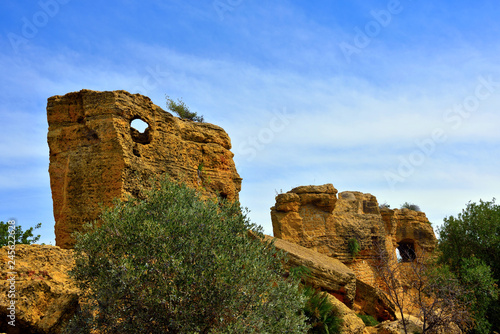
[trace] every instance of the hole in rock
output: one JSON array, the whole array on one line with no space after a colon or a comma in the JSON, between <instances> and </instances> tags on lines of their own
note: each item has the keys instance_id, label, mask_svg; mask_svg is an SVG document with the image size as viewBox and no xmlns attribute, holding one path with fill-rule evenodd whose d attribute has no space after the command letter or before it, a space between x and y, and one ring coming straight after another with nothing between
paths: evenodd
<instances>
[{"instance_id":1,"label":"hole in rock","mask_svg":"<svg viewBox=\"0 0 500 334\"><path fill-rule=\"evenodd\" d=\"M149 126L150 125L141 119L134 119L131 123L131 127L135 129L140 133L144 133L145 131Z\"/></svg>"},{"instance_id":2,"label":"hole in rock","mask_svg":"<svg viewBox=\"0 0 500 334\"><path fill-rule=\"evenodd\" d=\"M398 245L397 252L398 252L402 262L411 262L416 259L415 247L414 242L410 240L406 240L399 242L399 247Z\"/></svg>"},{"instance_id":3,"label":"hole in rock","mask_svg":"<svg viewBox=\"0 0 500 334\"><path fill-rule=\"evenodd\" d=\"M151 128L148 123L143 120L139 118L135 118L131 121L130 126L130 130L132 138L133 141L140 144L148 144L150 143L152 139Z\"/></svg>"}]
</instances>

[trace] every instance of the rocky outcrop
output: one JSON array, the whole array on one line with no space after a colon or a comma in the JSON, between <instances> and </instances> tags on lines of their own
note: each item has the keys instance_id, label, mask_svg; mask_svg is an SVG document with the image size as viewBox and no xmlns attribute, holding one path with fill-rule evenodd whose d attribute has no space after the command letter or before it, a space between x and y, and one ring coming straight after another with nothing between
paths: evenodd
<instances>
[{"instance_id":1,"label":"rocky outcrop","mask_svg":"<svg viewBox=\"0 0 500 334\"><path fill-rule=\"evenodd\" d=\"M364 322L358 317L354 311L349 308L343 303L333 296L329 294L328 299L335 307L337 312L337 316L342 320L341 329L341 333L358 334L362 334L366 328Z\"/></svg>"},{"instance_id":2,"label":"rocky outcrop","mask_svg":"<svg viewBox=\"0 0 500 334\"><path fill-rule=\"evenodd\" d=\"M342 192L337 195L337 191L331 183L320 186L304 186L295 188L288 192L277 196L275 206L271 208L271 214L274 236L300 245L339 260L345 264L356 273L357 279L371 285L376 285L376 275L374 257L379 249L388 253L391 261L396 261L396 249L401 248L417 251L421 249L430 252L435 248L436 240L433 230L424 213L405 209L400 210L380 209L376 197L370 194L348 191ZM349 247L349 240L356 240L360 247L359 253L351 254Z\"/></svg>"},{"instance_id":3,"label":"rocky outcrop","mask_svg":"<svg viewBox=\"0 0 500 334\"><path fill-rule=\"evenodd\" d=\"M276 248L287 253L288 262L284 265L288 269L300 266L306 267L311 271L310 276L305 279L307 283L317 288L330 293L348 305L352 305L356 292L356 279L353 271L337 260L301 246L281 239L273 238L269 236L265 236L265 241L273 241Z\"/></svg>"},{"instance_id":4,"label":"rocky outcrop","mask_svg":"<svg viewBox=\"0 0 500 334\"><path fill-rule=\"evenodd\" d=\"M380 321L396 319L395 306L378 287L379 279L377 272L378 255L381 251L387 254L389 263L397 263L397 249L405 261L411 261L418 252L431 253L436 245L436 238L432 228L424 213L406 209L392 210L385 208L380 209L375 196L359 192L347 191L338 193L331 183L320 186L304 186L295 188L288 192L277 196L275 206L271 208L274 236L302 246L340 261L355 273L357 285L354 304L348 304L358 313L371 315ZM359 252L353 252L350 248L350 243L359 245Z\"/></svg>"},{"instance_id":5,"label":"rocky outcrop","mask_svg":"<svg viewBox=\"0 0 500 334\"><path fill-rule=\"evenodd\" d=\"M74 266L72 250L62 249L56 246L40 245L15 245L14 264L9 256L8 246L0 248L0 332L15 333L45 333L49 334L60 333L65 323L73 315L78 303L78 290L66 272ZM6 322L11 320L6 316L12 313L9 308L13 299L15 303L15 328ZM8 297L13 293L15 294L15 298Z\"/></svg>"},{"instance_id":6,"label":"rocky outcrop","mask_svg":"<svg viewBox=\"0 0 500 334\"><path fill-rule=\"evenodd\" d=\"M379 289L363 282L358 279L356 282L356 292L355 301L353 309L359 312L357 313L370 315L379 321L394 320L396 319L396 307L383 292Z\"/></svg>"},{"instance_id":7,"label":"rocky outcrop","mask_svg":"<svg viewBox=\"0 0 500 334\"><path fill-rule=\"evenodd\" d=\"M230 138L222 128L208 123L199 123L177 118L153 104L148 97L123 91L100 92L83 90L61 96L54 96L48 99L47 114L49 127L48 140L50 151L50 162L49 169L54 210L56 243L59 247L70 248L75 243L70 234L80 229L83 223L97 219L102 210L102 205L109 206L114 198L124 199L127 195L140 196L145 183L151 176L170 175L173 179L182 181L208 195L217 194L230 200L237 200L241 185L241 181L232 158ZM149 127L142 133L130 126L136 118L146 122Z\"/></svg>"},{"instance_id":8,"label":"rocky outcrop","mask_svg":"<svg viewBox=\"0 0 500 334\"><path fill-rule=\"evenodd\" d=\"M383 208L381 211L382 218L386 226L386 230L392 239L394 247L402 247L402 245L408 245L415 253L430 253L436 248L436 237L433 229L425 214L425 213L407 209L395 209Z\"/></svg>"}]
</instances>

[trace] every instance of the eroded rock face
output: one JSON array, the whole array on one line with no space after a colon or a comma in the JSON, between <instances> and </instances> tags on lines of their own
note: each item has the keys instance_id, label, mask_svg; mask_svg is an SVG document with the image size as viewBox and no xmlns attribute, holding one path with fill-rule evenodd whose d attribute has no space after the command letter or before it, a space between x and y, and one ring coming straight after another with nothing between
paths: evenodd
<instances>
[{"instance_id":1,"label":"eroded rock face","mask_svg":"<svg viewBox=\"0 0 500 334\"><path fill-rule=\"evenodd\" d=\"M392 210L387 208L381 209L381 214L387 230L392 238L395 247L401 247L406 244L410 245L416 253L430 253L435 249L437 241L433 229L426 216L425 213L407 209L396 209Z\"/></svg>"},{"instance_id":2,"label":"eroded rock face","mask_svg":"<svg viewBox=\"0 0 500 334\"><path fill-rule=\"evenodd\" d=\"M237 200L241 185L241 180L234 165L230 139L224 130L216 125L182 120L154 105L148 97L123 91L100 92L84 90L60 96L54 96L48 99L47 111L49 128L48 141L50 152L50 174L55 224L56 245L68 249L75 243L70 234L80 229L83 223L97 219L101 211L101 205L109 206L114 198L124 199L127 195L140 196L145 181L152 176L170 175L174 180L181 180L207 194L217 194L230 200ZM134 119L142 119L149 127L142 133L130 126Z\"/></svg>"},{"instance_id":3,"label":"eroded rock face","mask_svg":"<svg viewBox=\"0 0 500 334\"><path fill-rule=\"evenodd\" d=\"M307 186L295 188L285 194L281 194L276 197L276 205L270 209L273 226L274 236L300 245L339 260L345 264L356 273L357 279L371 285L376 285L376 275L374 257L379 249L385 250L390 256L392 261L396 261L396 249L403 247L410 248L415 251L424 250L429 253L435 248L436 240L433 230L424 213L406 209L398 210L380 209L376 197L370 194L348 191L339 193L337 198L337 190L330 184L320 186ZM354 257L349 250L349 239L355 239L360 247L360 252Z\"/></svg>"},{"instance_id":4,"label":"eroded rock face","mask_svg":"<svg viewBox=\"0 0 500 334\"><path fill-rule=\"evenodd\" d=\"M45 333L49 334L60 333L66 322L73 314L77 307L79 290L68 276L67 271L74 267L73 251L54 246L43 245L16 245L14 271L10 267L7 246L0 248L0 332L15 333ZM16 273L15 278L15 327L9 325L7 315L11 313L7 308L10 304L9 292L13 292L10 288L12 270Z\"/></svg>"},{"instance_id":5,"label":"eroded rock face","mask_svg":"<svg viewBox=\"0 0 500 334\"><path fill-rule=\"evenodd\" d=\"M372 315L377 321L396 320L396 307L381 290L359 280L356 280L356 291L355 304L353 308L358 312L356 313Z\"/></svg>"},{"instance_id":6,"label":"eroded rock face","mask_svg":"<svg viewBox=\"0 0 500 334\"><path fill-rule=\"evenodd\" d=\"M338 317L342 320L341 329L341 333L360 334L364 333L365 325L361 318L358 317L354 311L350 309L343 303L332 295L328 295L328 299L335 307L337 311Z\"/></svg>"},{"instance_id":7,"label":"eroded rock face","mask_svg":"<svg viewBox=\"0 0 500 334\"><path fill-rule=\"evenodd\" d=\"M338 260L332 258L296 244L284 240L265 236L266 241L274 240L274 244L277 249L285 251L287 254L288 262L285 264L287 269L300 266L305 266L311 270L310 277L306 278L306 282L314 287L330 293L348 305L352 305L356 292L356 280L354 272Z\"/></svg>"}]
</instances>

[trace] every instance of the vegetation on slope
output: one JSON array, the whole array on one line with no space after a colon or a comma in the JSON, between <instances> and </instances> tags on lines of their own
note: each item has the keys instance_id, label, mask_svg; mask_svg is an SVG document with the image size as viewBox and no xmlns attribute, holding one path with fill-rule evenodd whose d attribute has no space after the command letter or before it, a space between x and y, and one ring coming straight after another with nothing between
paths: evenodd
<instances>
[{"instance_id":1,"label":"vegetation on slope","mask_svg":"<svg viewBox=\"0 0 500 334\"><path fill-rule=\"evenodd\" d=\"M108 333L166 333L305 333L309 328L302 310L306 299L299 289L299 280L292 277L283 278L282 262L285 256L271 244L265 244L258 238L248 238L248 230L261 237L261 228L249 222L237 203L200 199L196 191L166 179L142 201L131 199L125 202L117 202L116 206L102 214L102 226L88 225L86 233L77 234L76 255L76 266L72 273L84 294L82 299L86 302L68 327L68 333L89 333L95 330Z\"/></svg>"}]
</instances>

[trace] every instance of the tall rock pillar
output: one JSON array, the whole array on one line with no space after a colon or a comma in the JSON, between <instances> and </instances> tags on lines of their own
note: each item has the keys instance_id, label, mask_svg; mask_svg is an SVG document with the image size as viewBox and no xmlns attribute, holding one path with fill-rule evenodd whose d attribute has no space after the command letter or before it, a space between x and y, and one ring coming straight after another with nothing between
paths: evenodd
<instances>
[{"instance_id":1,"label":"tall rock pillar","mask_svg":"<svg viewBox=\"0 0 500 334\"><path fill-rule=\"evenodd\" d=\"M110 206L114 198L124 199L127 195L140 196L144 183L149 177L167 174L176 180L180 180L208 195L217 194L232 201L237 200L242 183L234 164L230 138L222 128L208 123L198 123L177 118L153 104L148 97L123 91L100 92L83 90L60 96L54 96L48 99L47 114L49 127L48 140L50 151L50 163L49 167L55 223L56 245L69 249L75 244L71 234L81 228L84 223L98 219L103 207ZM130 126L135 119L143 120L149 127L142 133Z\"/></svg>"}]
</instances>

